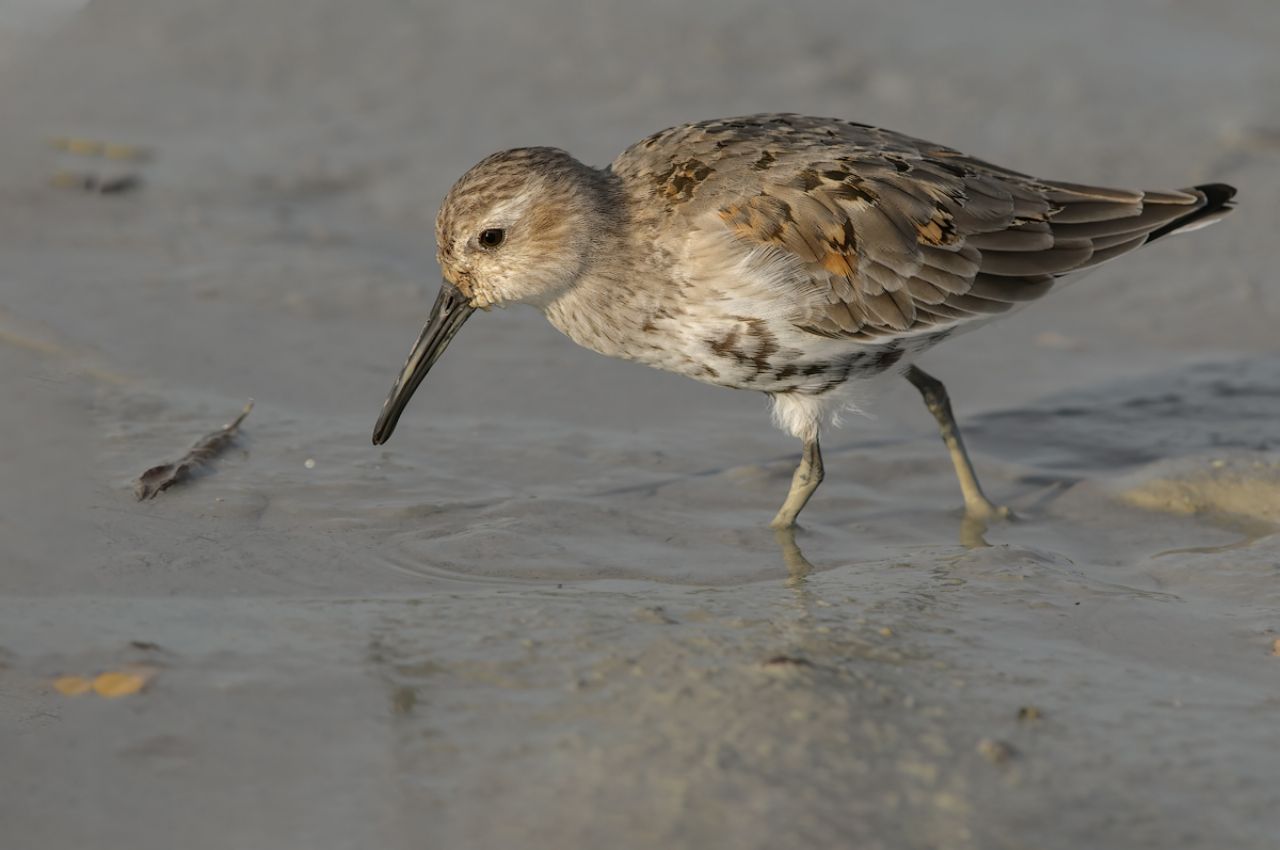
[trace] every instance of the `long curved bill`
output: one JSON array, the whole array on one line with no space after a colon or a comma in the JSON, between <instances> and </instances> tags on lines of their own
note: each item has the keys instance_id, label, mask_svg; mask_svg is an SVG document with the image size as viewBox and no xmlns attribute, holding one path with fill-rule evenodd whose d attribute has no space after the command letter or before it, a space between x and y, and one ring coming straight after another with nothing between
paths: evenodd
<instances>
[{"instance_id":1,"label":"long curved bill","mask_svg":"<svg viewBox=\"0 0 1280 850\"><path fill-rule=\"evenodd\" d=\"M432 309L427 323L414 346L383 407L374 429L372 439L373 445L381 445L390 438L403 411L413 394L458 331L475 309L454 285L444 281Z\"/></svg>"}]
</instances>

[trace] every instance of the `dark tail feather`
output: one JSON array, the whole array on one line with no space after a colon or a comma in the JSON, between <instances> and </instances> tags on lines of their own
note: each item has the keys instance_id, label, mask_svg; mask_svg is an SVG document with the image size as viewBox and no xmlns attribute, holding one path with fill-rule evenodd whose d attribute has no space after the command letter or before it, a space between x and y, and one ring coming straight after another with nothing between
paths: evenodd
<instances>
[{"instance_id":1,"label":"dark tail feather","mask_svg":"<svg viewBox=\"0 0 1280 850\"><path fill-rule=\"evenodd\" d=\"M1161 237L1181 230L1204 220L1202 226L1220 218L1233 208L1232 198L1236 195L1236 188L1226 184L1216 183L1196 186L1187 191L1200 192L1205 198L1205 203L1194 211L1172 221L1152 232L1146 242L1153 241Z\"/></svg>"}]
</instances>

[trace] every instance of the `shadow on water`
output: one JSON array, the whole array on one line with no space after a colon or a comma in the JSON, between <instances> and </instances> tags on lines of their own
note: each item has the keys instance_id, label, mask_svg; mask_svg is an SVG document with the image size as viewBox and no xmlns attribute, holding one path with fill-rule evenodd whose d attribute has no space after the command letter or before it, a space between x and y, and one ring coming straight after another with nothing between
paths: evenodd
<instances>
[{"instance_id":1,"label":"shadow on water","mask_svg":"<svg viewBox=\"0 0 1280 850\"><path fill-rule=\"evenodd\" d=\"M1114 473L1164 459L1201 452L1233 448L1261 451L1280 449L1280 434L1275 425L1280 413L1280 358L1254 357L1241 360L1208 361L1180 366L1167 372L1088 387L1050 396L1025 406L983 414L960 425L981 453L1032 465L1045 472L1075 474L1100 471Z\"/></svg>"},{"instance_id":2,"label":"shadow on water","mask_svg":"<svg viewBox=\"0 0 1280 850\"><path fill-rule=\"evenodd\" d=\"M387 511L380 495L376 501L379 556L391 568L408 576L466 584L524 584L601 579L618 579L722 586L776 578L778 554L789 581L801 582L816 572L857 563L872 565L922 557L955 544L972 551L1010 543L1096 557L1103 544L1087 529L1099 529L1099 513L1085 502L1115 496L1105 485L1121 473L1159 461L1231 448L1259 451L1280 445L1273 426L1280 413L1280 393L1274 390L1280 357L1192 364L1136 381L1122 381L1055 396L960 423L981 455L1022 466L1003 480L1002 497L1030 522L993 525L948 513L955 482L940 446L920 433L849 441L829 447L828 456L857 455L860 471L835 476L821 492L827 504L810 507L825 523L808 531L771 533L757 525L795 459L795 454L650 478L655 467L643 462L621 473L638 483L593 488L591 478L526 484L489 500L435 502L431 489L407 479L406 507ZM1179 536L1164 554L1225 551L1193 536ZM1226 546L1246 545L1269 532L1269 527L1238 529L1243 540ZM978 458L979 471L998 481L999 465ZM1071 525L1070 516L1088 525L1084 530Z\"/></svg>"},{"instance_id":3,"label":"shadow on water","mask_svg":"<svg viewBox=\"0 0 1280 850\"><path fill-rule=\"evenodd\" d=\"M1271 522L1233 515L1209 515L1204 518L1214 525L1239 534L1240 538L1225 544L1213 546L1183 547L1167 549L1154 553L1156 558L1185 554L1215 554L1247 548L1260 541L1277 533L1277 526Z\"/></svg>"},{"instance_id":4,"label":"shadow on water","mask_svg":"<svg viewBox=\"0 0 1280 850\"><path fill-rule=\"evenodd\" d=\"M811 574L830 568L816 566L805 554L798 541L796 528L786 528L773 530L773 538L779 549L787 576L788 586L798 587L803 585ZM957 529L959 545L968 550L989 548L991 545L986 538L990 525L989 521L967 515L960 517ZM1013 517L998 521L1004 523L1020 521Z\"/></svg>"}]
</instances>

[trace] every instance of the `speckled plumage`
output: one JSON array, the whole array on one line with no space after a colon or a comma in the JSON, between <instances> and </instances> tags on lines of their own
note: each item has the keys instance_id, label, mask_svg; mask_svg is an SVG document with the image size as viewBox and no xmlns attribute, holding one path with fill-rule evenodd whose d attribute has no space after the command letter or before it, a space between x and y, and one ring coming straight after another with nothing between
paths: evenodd
<instances>
[{"instance_id":1,"label":"speckled plumage","mask_svg":"<svg viewBox=\"0 0 1280 850\"><path fill-rule=\"evenodd\" d=\"M1220 184L1163 192L1117 190L1039 179L990 164L935 144L853 122L784 114L768 114L682 125L655 134L625 150L606 170L591 169L556 148L525 148L495 154L468 171L449 192L436 223L440 265L466 309L525 302L541 309L552 324L585 347L715 384L770 393L780 425L815 447L822 419L843 405L854 381L900 370L926 391L910 360L947 337L1045 294L1061 276L1097 266L1167 233L1208 223L1225 213L1234 190ZM404 401L393 392L374 440L388 437ZM488 248L477 240L485 229L502 232L502 245ZM426 371L411 357L396 387Z\"/></svg>"}]
</instances>

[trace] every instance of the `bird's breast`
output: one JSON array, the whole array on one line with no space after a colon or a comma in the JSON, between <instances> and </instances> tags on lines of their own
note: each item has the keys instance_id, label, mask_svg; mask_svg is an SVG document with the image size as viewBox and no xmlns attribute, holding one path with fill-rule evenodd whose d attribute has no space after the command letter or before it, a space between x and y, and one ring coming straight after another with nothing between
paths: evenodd
<instances>
[{"instance_id":1,"label":"bird's breast","mask_svg":"<svg viewBox=\"0 0 1280 850\"><path fill-rule=\"evenodd\" d=\"M684 303L674 300L651 304L632 303L625 310L619 300L583 302L575 299L554 304L546 312L549 322L580 345L604 355L638 362L718 386L774 393L827 394L851 380L873 377L906 363L913 350L893 342L881 345L821 338L800 329L793 323L775 316L755 315L743 310L724 310L716 301Z\"/></svg>"}]
</instances>

